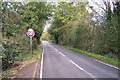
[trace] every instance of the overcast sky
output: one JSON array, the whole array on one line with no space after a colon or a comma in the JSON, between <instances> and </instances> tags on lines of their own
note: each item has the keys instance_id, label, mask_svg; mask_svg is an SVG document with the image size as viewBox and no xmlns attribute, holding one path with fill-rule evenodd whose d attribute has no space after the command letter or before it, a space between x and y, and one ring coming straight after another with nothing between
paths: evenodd
<instances>
[{"instance_id":1,"label":"overcast sky","mask_svg":"<svg viewBox=\"0 0 120 80\"><path fill-rule=\"evenodd\" d=\"M47 29L52 25L48 22L50 21L46 21L46 24L44 28L43 32L47 32Z\"/></svg>"}]
</instances>

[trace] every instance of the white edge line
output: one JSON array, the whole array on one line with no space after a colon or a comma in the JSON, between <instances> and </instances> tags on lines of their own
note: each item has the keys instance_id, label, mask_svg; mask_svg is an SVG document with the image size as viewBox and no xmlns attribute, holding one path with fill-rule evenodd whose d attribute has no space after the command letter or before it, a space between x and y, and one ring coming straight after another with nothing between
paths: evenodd
<instances>
[{"instance_id":1,"label":"white edge line","mask_svg":"<svg viewBox=\"0 0 120 80\"><path fill-rule=\"evenodd\" d=\"M83 71L93 78L95 77L93 75L89 73L85 70L79 66L74 62L72 60L68 60L81 70Z\"/></svg>"},{"instance_id":2,"label":"white edge line","mask_svg":"<svg viewBox=\"0 0 120 80\"><path fill-rule=\"evenodd\" d=\"M59 52L61 55L65 57L65 55L63 53Z\"/></svg>"},{"instance_id":3,"label":"white edge line","mask_svg":"<svg viewBox=\"0 0 120 80\"><path fill-rule=\"evenodd\" d=\"M96 61L106 65L112 67L112 68L116 68L116 69L120 70L120 69L114 66L103 62L98 60L94 59Z\"/></svg>"},{"instance_id":4,"label":"white edge line","mask_svg":"<svg viewBox=\"0 0 120 80\"><path fill-rule=\"evenodd\" d=\"M43 66L43 60L44 50L44 46L43 49L41 61L40 73L40 79L42 80L42 76Z\"/></svg>"}]
</instances>

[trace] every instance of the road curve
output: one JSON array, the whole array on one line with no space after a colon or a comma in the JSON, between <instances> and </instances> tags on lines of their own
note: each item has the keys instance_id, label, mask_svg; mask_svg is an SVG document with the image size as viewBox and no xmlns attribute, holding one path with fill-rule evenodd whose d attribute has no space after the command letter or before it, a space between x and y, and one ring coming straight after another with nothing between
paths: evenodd
<instances>
[{"instance_id":1,"label":"road curve","mask_svg":"<svg viewBox=\"0 0 120 80\"><path fill-rule=\"evenodd\" d=\"M103 79L106 80L120 80L118 74L118 73L120 70L113 67L107 65L95 60L96 59L93 59L82 54L79 54L77 53L62 47L58 45L56 45L46 41L43 41L43 48L44 52L43 59L42 69L42 73L41 75L43 79L46 78L82 78L95 79L97 80L105 78Z\"/></svg>"}]
</instances>

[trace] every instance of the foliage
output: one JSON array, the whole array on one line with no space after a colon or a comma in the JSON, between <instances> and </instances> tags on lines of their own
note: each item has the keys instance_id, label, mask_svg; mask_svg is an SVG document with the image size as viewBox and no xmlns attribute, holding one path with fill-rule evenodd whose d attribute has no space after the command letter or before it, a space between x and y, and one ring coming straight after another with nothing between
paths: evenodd
<instances>
[{"instance_id":1,"label":"foliage","mask_svg":"<svg viewBox=\"0 0 120 80\"><path fill-rule=\"evenodd\" d=\"M7 70L3 72L2 77L4 79L5 79L11 76L15 76L14 75L11 71L12 70Z\"/></svg>"},{"instance_id":2,"label":"foliage","mask_svg":"<svg viewBox=\"0 0 120 80\"><path fill-rule=\"evenodd\" d=\"M3 62L2 66L3 70L6 70L7 68L11 68L13 64L14 65L18 63L18 61L20 61L22 57L22 56L24 53L28 53L29 52L29 48L26 46L30 45L28 44L28 40L29 40L26 35L23 34L25 34L25 30L22 24L21 17L19 13L20 7L21 4L19 3L13 3L5 2L1 4L3 5L2 8L2 21L3 25L2 30L3 37L2 44L3 49L2 52L3 52L2 57L2 64Z\"/></svg>"},{"instance_id":3,"label":"foliage","mask_svg":"<svg viewBox=\"0 0 120 80\"><path fill-rule=\"evenodd\" d=\"M50 5L43 2L31 2L27 4L23 4L19 2L3 2L2 5L2 25L3 23L2 32L3 36L2 45L2 53L3 51L2 58L2 66L3 70L5 70L12 67L13 65L17 64L21 61L24 60L24 56L30 54L29 49L30 44L29 43L29 38L26 34L26 32L28 28L32 28L34 29L36 34L34 38L33 39L33 50L37 48L35 47L40 43L39 40L41 36L43 29L44 24L45 26L45 22L51 15L51 11L52 7Z\"/></svg>"},{"instance_id":4,"label":"foliage","mask_svg":"<svg viewBox=\"0 0 120 80\"><path fill-rule=\"evenodd\" d=\"M23 61L21 65L25 65L38 61L36 60L40 60L41 56L41 48L37 48L39 49L33 51L33 53L32 57L28 54L24 54L23 58L22 56L23 60ZM2 79L13 78L15 77L16 68L13 68L6 70L1 73L2 75ZM42 47L40 45L37 46Z\"/></svg>"},{"instance_id":5,"label":"foliage","mask_svg":"<svg viewBox=\"0 0 120 80\"><path fill-rule=\"evenodd\" d=\"M41 48L36 48L38 49L33 50L33 54L31 58L31 55L27 54L26 53L23 57L23 60L25 64L29 64L33 62L37 61L41 59L41 51L42 53ZM40 47L41 47L41 45L37 45Z\"/></svg>"},{"instance_id":6,"label":"foliage","mask_svg":"<svg viewBox=\"0 0 120 80\"><path fill-rule=\"evenodd\" d=\"M77 28L78 24L79 26L79 22L80 20L81 22L80 17L81 19L85 17L85 15L83 13L85 12L87 16L87 10L86 12L85 8L82 3L79 3L79 5L74 6L74 3L60 3L60 5L56 7L56 8L54 16L54 20L52 25L50 29L49 28L49 32L53 37L55 42L57 43L64 44L68 44L68 43L72 44L73 41L72 41L75 36L75 32ZM71 36L68 36L69 35Z\"/></svg>"},{"instance_id":7,"label":"foliage","mask_svg":"<svg viewBox=\"0 0 120 80\"><path fill-rule=\"evenodd\" d=\"M51 15L52 7L50 4L45 5L47 4L43 2L29 2L28 4L23 6L22 9L21 16L22 14L22 20L23 20L25 24L24 25L28 28L26 29L31 28L33 28L34 29L36 34L35 37L39 45L40 41L39 43L40 39L40 37L42 34L46 19L47 21Z\"/></svg>"},{"instance_id":8,"label":"foliage","mask_svg":"<svg viewBox=\"0 0 120 80\"><path fill-rule=\"evenodd\" d=\"M114 12L112 12L110 3L109 2L107 6L106 4L106 8L105 19L103 23L100 28L96 28L96 32L94 32L98 35L95 36L95 40L94 44L95 42L95 46L94 48L95 52L103 54L112 54L117 56L119 54L118 51L119 50L118 43L119 42L118 39L119 41L118 37L119 39L118 35L119 37L118 31L119 33L118 29L119 31L118 27L119 23L118 20L119 22L120 13L118 12L120 8L120 6L117 4L120 4L119 2L116 2L116 6L114 6L113 11ZM98 42L99 40L99 44Z\"/></svg>"},{"instance_id":9,"label":"foliage","mask_svg":"<svg viewBox=\"0 0 120 80\"><path fill-rule=\"evenodd\" d=\"M56 7L55 11L53 24L51 26L48 32L51 34L52 38L50 39L53 39L55 43L62 45L66 45L83 50L99 54L104 56L111 55L115 58L119 55L119 46L118 48L119 40L118 42L119 34L119 27L120 23L117 21L120 21L120 2L114 2L113 9L112 11L112 7L109 2L109 0L107 4L107 2L104 2L106 8L103 15L103 17L104 19L97 20L101 17L99 15L98 18L96 18L97 12L94 13L95 10L94 9L93 13L88 13L87 9L85 8L87 4L88 3L83 2L75 3L77 2L59 3L60 4ZM93 20L94 17L96 20ZM103 21L100 21L101 20Z\"/></svg>"},{"instance_id":10,"label":"foliage","mask_svg":"<svg viewBox=\"0 0 120 80\"><path fill-rule=\"evenodd\" d=\"M41 38L43 40L50 40L50 36L48 32L43 32Z\"/></svg>"}]
</instances>

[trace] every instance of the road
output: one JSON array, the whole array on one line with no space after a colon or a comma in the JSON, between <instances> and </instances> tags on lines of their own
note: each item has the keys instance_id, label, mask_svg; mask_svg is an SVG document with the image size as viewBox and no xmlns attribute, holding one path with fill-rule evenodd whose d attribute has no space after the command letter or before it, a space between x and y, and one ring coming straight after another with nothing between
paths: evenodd
<instances>
[{"instance_id":1,"label":"road","mask_svg":"<svg viewBox=\"0 0 120 80\"><path fill-rule=\"evenodd\" d=\"M115 68L100 62L96 60L86 56L82 54L79 54L70 50L64 48L58 45L56 45L46 41L43 41L43 59L41 65L42 63L41 68L41 78L87 78L91 79L94 78L98 78L95 80L98 80L102 78L107 78L103 80L106 80L108 77L108 80L118 80L118 71L120 71L119 69Z\"/></svg>"}]
</instances>

